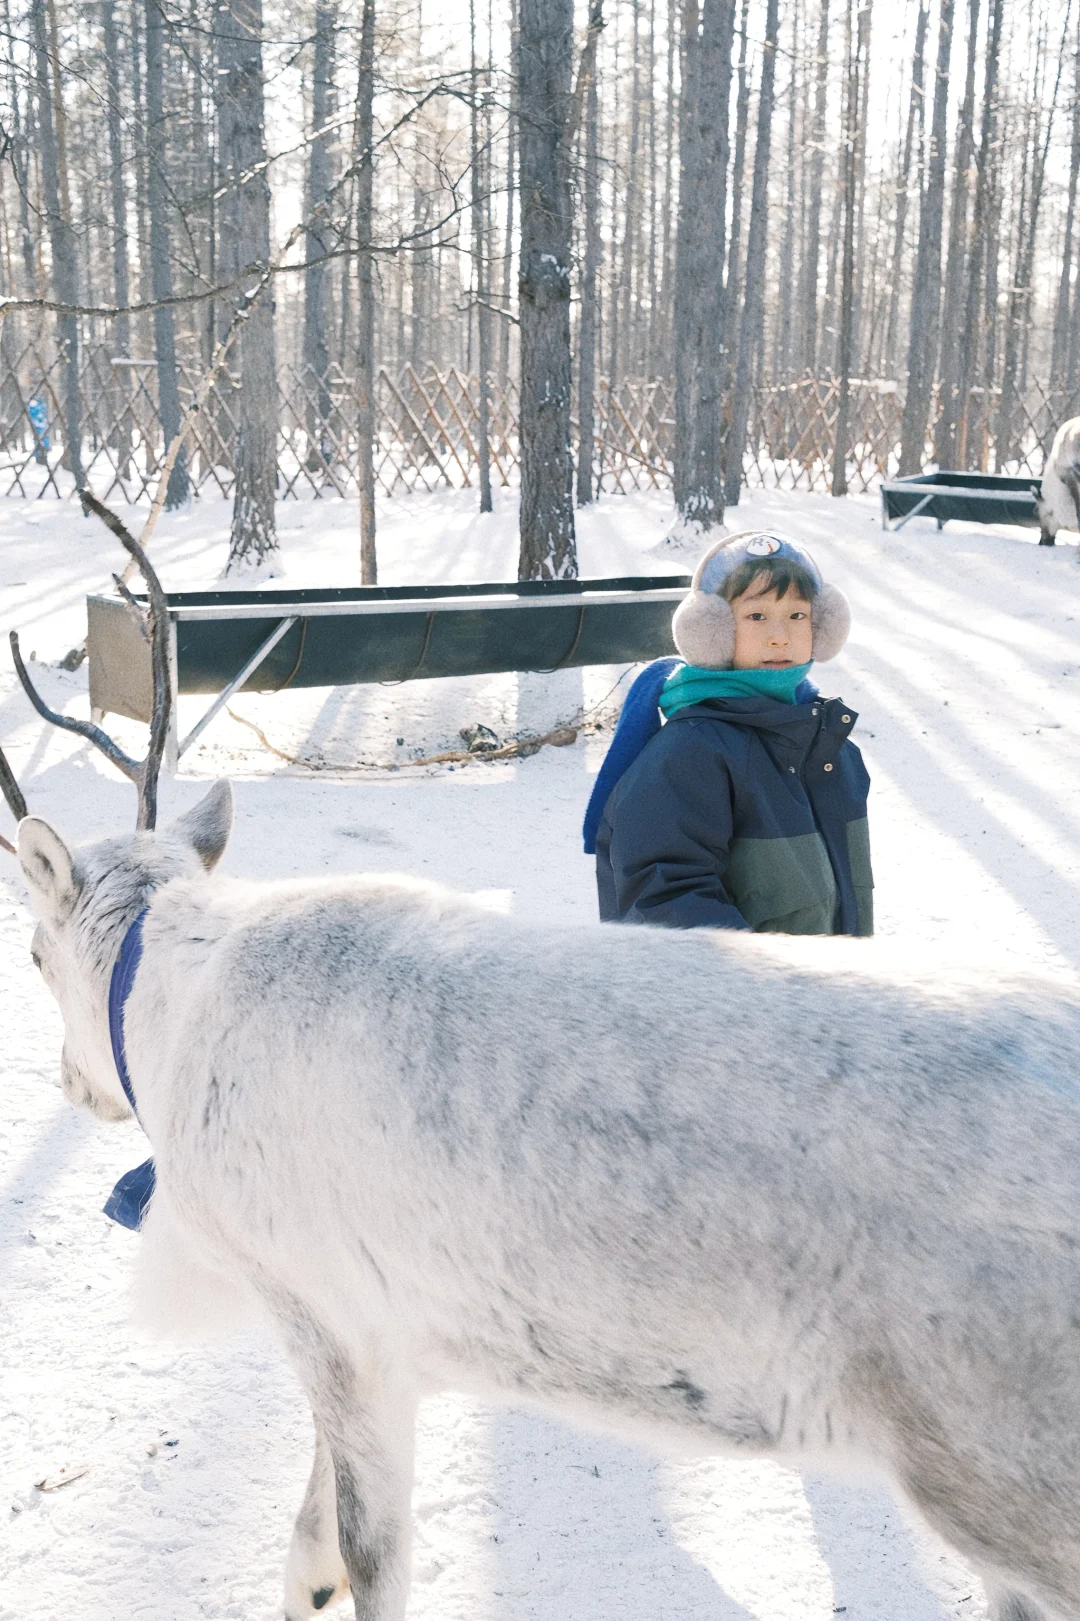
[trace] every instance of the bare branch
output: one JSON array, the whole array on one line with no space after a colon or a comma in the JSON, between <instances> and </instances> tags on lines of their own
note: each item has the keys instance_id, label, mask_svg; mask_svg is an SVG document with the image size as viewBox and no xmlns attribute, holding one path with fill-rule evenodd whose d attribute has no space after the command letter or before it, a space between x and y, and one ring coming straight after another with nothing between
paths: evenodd
<instances>
[{"instance_id":1,"label":"bare branch","mask_svg":"<svg viewBox=\"0 0 1080 1621\"><path fill-rule=\"evenodd\" d=\"M17 822L29 814L27 805L8 761L2 749L0 749L0 789Z\"/></svg>"},{"instance_id":2,"label":"bare branch","mask_svg":"<svg viewBox=\"0 0 1080 1621\"><path fill-rule=\"evenodd\" d=\"M145 760L139 764L133 777L139 792L138 829L152 829L156 826L157 785L166 742L171 706L171 684L168 653L169 621L167 598L161 583L142 546L130 533L119 517L87 490L80 490L79 495L84 511L97 516L122 543L146 581L149 600L148 624L151 655L153 697L149 748ZM119 582L124 599L131 606L137 606L130 592Z\"/></svg>"},{"instance_id":3,"label":"bare branch","mask_svg":"<svg viewBox=\"0 0 1080 1621\"><path fill-rule=\"evenodd\" d=\"M101 728L91 723L62 715L50 708L37 692L26 670L20 651L18 632L13 630L9 636L14 664L22 686L36 711L48 722L83 737L94 744L130 780L137 782L140 769L139 764L123 752Z\"/></svg>"}]
</instances>

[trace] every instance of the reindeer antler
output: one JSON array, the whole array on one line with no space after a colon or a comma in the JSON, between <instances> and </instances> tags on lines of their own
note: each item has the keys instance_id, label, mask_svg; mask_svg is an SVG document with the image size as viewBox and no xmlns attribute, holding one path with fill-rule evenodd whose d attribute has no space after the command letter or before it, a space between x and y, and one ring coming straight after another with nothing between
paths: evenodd
<instances>
[{"instance_id":1,"label":"reindeer antler","mask_svg":"<svg viewBox=\"0 0 1080 1621\"><path fill-rule=\"evenodd\" d=\"M160 582L143 549L116 515L87 490L78 492L85 511L98 517L119 539L141 571L148 587L149 609L145 620L151 649L153 697L149 750L144 760L138 762L122 750L97 724L61 715L47 705L33 686L21 656L17 631L9 634L15 667L21 683L36 711L49 723L82 736L95 745L138 789L137 829L153 829L156 825L158 779L167 736L171 702L171 689L168 656L169 617L166 597ZM26 815L25 804L4 761L5 770L0 770L0 786L16 815ZM23 809L18 813L9 791L7 777ZM134 601L125 590L124 597L135 608Z\"/></svg>"},{"instance_id":2,"label":"reindeer antler","mask_svg":"<svg viewBox=\"0 0 1080 1621\"><path fill-rule=\"evenodd\" d=\"M0 789L17 822L21 820L28 814L28 808L8 761L2 749L0 749ZM0 834L0 847L12 854L17 854L15 847Z\"/></svg>"}]
</instances>

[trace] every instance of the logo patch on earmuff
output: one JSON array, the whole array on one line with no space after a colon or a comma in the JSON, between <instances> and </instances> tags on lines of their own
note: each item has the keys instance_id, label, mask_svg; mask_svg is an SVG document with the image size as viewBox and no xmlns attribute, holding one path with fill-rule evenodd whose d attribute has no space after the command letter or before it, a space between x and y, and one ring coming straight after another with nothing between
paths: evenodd
<instances>
[{"instance_id":1,"label":"logo patch on earmuff","mask_svg":"<svg viewBox=\"0 0 1080 1621\"><path fill-rule=\"evenodd\" d=\"M762 557L772 555L781 550L781 542L772 536L759 536L747 543L746 552L747 556Z\"/></svg>"}]
</instances>

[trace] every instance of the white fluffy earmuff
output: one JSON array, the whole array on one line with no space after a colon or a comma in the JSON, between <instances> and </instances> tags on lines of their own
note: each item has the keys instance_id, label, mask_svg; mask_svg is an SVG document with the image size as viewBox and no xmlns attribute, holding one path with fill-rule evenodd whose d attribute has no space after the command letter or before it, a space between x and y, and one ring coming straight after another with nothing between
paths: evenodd
<instances>
[{"instance_id":1,"label":"white fluffy earmuff","mask_svg":"<svg viewBox=\"0 0 1080 1621\"><path fill-rule=\"evenodd\" d=\"M725 578L744 561L781 552L798 561L819 584L812 608L812 656L815 662L825 662L838 656L850 632L851 616L848 601L838 587L824 583L812 556L796 543L757 531L748 531L721 540L705 553L696 568L689 593L674 613L672 629L677 651L688 664L707 669L730 669L734 656L735 634L734 618L729 604L720 592Z\"/></svg>"}]
</instances>

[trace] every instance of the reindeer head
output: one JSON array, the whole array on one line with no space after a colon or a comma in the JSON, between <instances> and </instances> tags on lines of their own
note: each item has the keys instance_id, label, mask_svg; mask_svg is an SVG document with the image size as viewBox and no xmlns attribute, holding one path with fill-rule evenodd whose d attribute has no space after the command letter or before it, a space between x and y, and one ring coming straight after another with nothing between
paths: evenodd
<instances>
[{"instance_id":1,"label":"reindeer head","mask_svg":"<svg viewBox=\"0 0 1080 1621\"><path fill-rule=\"evenodd\" d=\"M16 669L29 699L44 719L92 741L138 787L138 832L73 850L48 823L30 814L7 760L0 749L0 788L18 822L17 849L0 836L0 845L19 856L37 923L30 950L60 1007L66 1027L61 1069L63 1089L70 1100L106 1118L119 1119L130 1114L112 1055L107 1008L110 973L126 931L159 887L173 878L212 868L225 848L232 822L232 795L228 784L220 781L199 804L161 833L155 833L158 777L167 731L171 696L167 655L168 609L163 589L144 552L116 516L83 491L83 504L106 522L122 541L146 579L150 604L146 616L118 576L117 586L151 645L154 697L149 750L142 762L127 756L97 725L57 714L46 705L32 685L20 655L17 632L10 637Z\"/></svg>"},{"instance_id":2,"label":"reindeer head","mask_svg":"<svg viewBox=\"0 0 1080 1621\"><path fill-rule=\"evenodd\" d=\"M18 824L17 847L37 924L31 944L33 958L62 1012L65 1033L61 1067L62 1087L69 1100L105 1118L122 1119L130 1113L115 1066L109 1034L107 1003L111 970L127 929L161 886L173 879L213 868L225 848L232 822L232 793L228 782L218 782L196 806L161 832L137 832L72 850L47 821L29 815Z\"/></svg>"}]
</instances>

